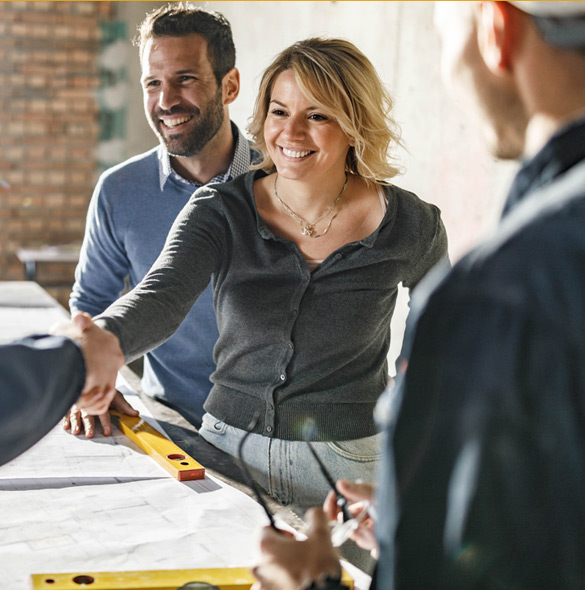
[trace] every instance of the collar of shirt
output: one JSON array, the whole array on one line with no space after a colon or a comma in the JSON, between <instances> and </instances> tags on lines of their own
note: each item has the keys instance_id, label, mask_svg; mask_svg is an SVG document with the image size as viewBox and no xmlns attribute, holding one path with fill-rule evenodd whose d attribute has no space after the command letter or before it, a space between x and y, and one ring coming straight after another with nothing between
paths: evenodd
<instances>
[{"instance_id":1,"label":"collar of shirt","mask_svg":"<svg viewBox=\"0 0 585 590\"><path fill-rule=\"evenodd\" d=\"M527 195L536 189L549 183L562 174L566 172L576 164L585 159L585 117L580 117L556 132L535 157L523 163L522 167L517 174L510 188L502 216L506 216Z\"/></svg>"},{"instance_id":2,"label":"collar of shirt","mask_svg":"<svg viewBox=\"0 0 585 590\"><path fill-rule=\"evenodd\" d=\"M251 152L249 142L243 135L235 124L231 122L232 131L235 139L236 145L233 159L226 172L217 175L205 184L218 183L224 183L248 171L251 163ZM201 183L188 181L172 169L169 152L161 145L159 145L158 153L160 189L162 192L167 181L171 176L176 180L190 186L195 190L203 185Z\"/></svg>"}]
</instances>

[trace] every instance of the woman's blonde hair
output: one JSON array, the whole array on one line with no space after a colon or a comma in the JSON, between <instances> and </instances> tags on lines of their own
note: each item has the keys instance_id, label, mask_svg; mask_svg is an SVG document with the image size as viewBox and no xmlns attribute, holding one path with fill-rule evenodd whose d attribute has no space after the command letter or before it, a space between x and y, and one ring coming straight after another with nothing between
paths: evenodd
<instances>
[{"instance_id":1,"label":"woman's blonde hair","mask_svg":"<svg viewBox=\"0 0 585 590\"><path fill-rule=\"evenodd\" d=\"M401 172L389 152L391 148L401 144L399 127L390 115L392 108L392 100L370 61L356 46L346 40L333 38L310 38L296 43L280 53L263 74L253 112L248 129L255 143L255 147L261 154L261 160L254 166L270 173L275 167L268 153L263 131L271 96L272 88L278 75L286 70L292 70L300 89L309 101L335 119L352 144L346 159L346 172L362 177L372 183L383 183Z\"/></svg>"}]
</instances>

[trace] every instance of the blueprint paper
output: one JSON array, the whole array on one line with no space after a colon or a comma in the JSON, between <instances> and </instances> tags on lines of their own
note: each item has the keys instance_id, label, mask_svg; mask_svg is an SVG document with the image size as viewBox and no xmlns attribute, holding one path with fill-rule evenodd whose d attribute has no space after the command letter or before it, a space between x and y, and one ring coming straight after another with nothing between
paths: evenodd
<instances>
[{"instance_id":1,"label":"blueprint paper","mask_svg":"<svg viewBox=\"0 0 585 590\"><path fill-rule=\"evenodd\" d=\"M70 435L58 426L30 450L0 469L0 588L15 590L29 588L29 574L34 573L80 571L108 571L142 569L181 569L203 567L240 567L252 564L257 554L254 540L257 529L268 522L260 506L245 494L208 475L205 480L180 483L122 434L88 440Z\"/></svg>"}]
</instances>

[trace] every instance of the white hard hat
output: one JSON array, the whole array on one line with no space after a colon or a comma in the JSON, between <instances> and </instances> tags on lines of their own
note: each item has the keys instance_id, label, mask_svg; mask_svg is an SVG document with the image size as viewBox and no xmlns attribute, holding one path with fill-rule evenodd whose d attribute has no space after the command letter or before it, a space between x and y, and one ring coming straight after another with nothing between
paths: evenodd
<instances>
[{"instance_id":1,"label":"white hard hat","mask_svg":"<svg viewBox=\"0 0 585 590\"><path fill-rule=\"evenodd\" d=\"M511 3L521 10L534 16L560 18L565 18L573 16L585 16L585 1L512 1Z\"/></svg>"},{"instance_id":2,"label":"white hard hat","mask_svg":"<svg viewBox=\"0 0 585 590\"><path fill-rule=\"evenodd\" d=\"M526 13L532 16L537 27L545 40L552 45L567 49L585 52L585 1L512 1L511 4Z\"/></svg>"}]
</instances>

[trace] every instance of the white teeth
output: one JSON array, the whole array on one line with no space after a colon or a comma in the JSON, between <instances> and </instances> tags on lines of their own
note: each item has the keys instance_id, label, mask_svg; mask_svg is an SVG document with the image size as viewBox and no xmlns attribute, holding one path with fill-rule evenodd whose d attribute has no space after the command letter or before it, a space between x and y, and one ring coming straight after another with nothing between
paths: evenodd
<instances>
[{"instance_id":1,"label":"white teeth","mask_svg":"<svg viewBox=\"0 0 585 590\"><path fill-rule=\"evenodd\" d=\"M283 153L288 157L295 158L301 158L306 156L312 152L310 150L300 151L294 151L290 149L284 148L282 148Z\"/></svg>"},{"instance_id":2,"label":"white teeth","mask_svg":"<svg viewBox=\"0 0 585 590\"><path fill-rule=\"evenodd\" d=\"M169 120L163 121L166 126L169 127L173 127L183 123L189 120L191 118L189 117L182 117L184 118L180 118Z\"/></svg>"}]
</instances>

